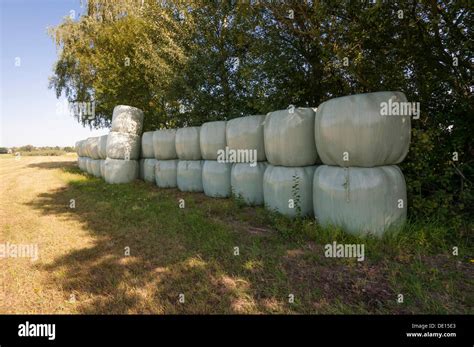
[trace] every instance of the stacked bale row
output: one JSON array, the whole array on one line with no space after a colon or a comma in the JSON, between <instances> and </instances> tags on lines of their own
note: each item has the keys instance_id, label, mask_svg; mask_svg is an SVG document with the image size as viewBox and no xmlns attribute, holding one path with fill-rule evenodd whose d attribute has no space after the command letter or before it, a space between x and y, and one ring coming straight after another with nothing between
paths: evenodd
<instances>
[{"instance_id":1,"label":"stacked bale row","mask_svg":"<svg viewBox=\"0 0 474 347\"><path fill-rule=\"evenodd\" d=\"M203 192L202 177L202 170L203 164L200 146L200 127L189 127L177 129L175 137L175 143L176 153L179 160L177 167L177 186L181 191L196 192Z\"/></svg>"},{"instance_id":2,"label":"stacked bale row","mask_svg":"<svg viewBox=\"0 0 474 347\"><path fill-rule=\"evenodd\" d=\"M105 181L108 183L128 183L138 178L139 172L139 168L138 161L140 156L141 136L143 124L143 112L139 109L134 107L123 105L119 105L114 108L112 120L111 130L108 135L106 149L107 158L105 162Z\"/></svg>"},{"instance_id":3,"label":"stacked bale row","mask_svg":"<svg viewBox=\"0 0 474 347\"><path fill-rule=\"evenodd\" d=\"M104 178L107 183L127 183L137 178L138 172L138 166L137 161L140 155L140 135L142 130L143 118L143 112L135 107L120 105L114 108L112 120L112 127L109 134L97 137L91 137L85 140L76 142L76 149L78 156L78 165L80 169L89 173L95 176Z\"/></svg>"},{"instance_id":4,"label":"stacked bale row","mask_svg":"<svg viewBox=\"0 0 474 347\"><path fill-rule=\"evenodd\" d=\"M340 226L348 232L381 234L389 227L403 222L406 218L407 209L405 180L401 171L395 164L402 162L408 151L410 139L410 116L382 116L381 111L382 105L402 103L407 101L405 95L399 92L378 92L344 97L329 100L320 105L317 111L315 127L315 141L320 158L325 165L319 167L314 174L313 190L314 214L322 225L330 224Z\"/></svg>"},{"instance_id":5,"label":"stacked bale row","mask_svg":"<svg viewBox=\"0 0 474 347\"><path fill-rule=\"evenodd\" d=\"M380 234L392 225L406 220L406 189L403 175L397 166L407 155L410 138L410 116L381 116L381 103L405 103L406 99L402 92L380 92L333 99L320 105L318 109L292 107L262 115L242 117L226 121L207 122L201 126L145 132L140 140L143 118L143 111L129 106L117 106L114 110L111 133L105 136L79 141L76 145L79 157L78 162L80 168L111 183L124 183L132 181L138 176L163 188L178 187L181 191L202 192L211 197L229 197L232 193L250 205L264 204L267 208L292 217L314 215L322 225L337 225L352 233L367 232ZM320 160L325 165L315 166Z\"/></svg>"},{"instance_id":6,"label":"stacked bale row","mask_svg":"<svg viewBox=\"0 0 474 347\"><path fill-rule=\"evenodd\" d=\"M253 115L234 119L227 121L226 132L227 150L229 154L230 160L235 162L232 167L231 174L231 188L233 195L240 199L248 205L261 205L264 203L263 188L263 177L267 166L264 141L264 115ZM233 160L232 155L235 155L235 160Z\"/></svg>"},{"instance_id":7,"label":"stacked bale row","mask_svg":"<svg viewBox=\"0 0 474 347\"><path fill-rule=\"evenodd\" d=\"M292 107L288 109L268 113L265 119L264 130L264 139L266 156L269 164L265 171L263 183L264 199L266 207L291 217L312 215L313 211L312 184L315 165L318 158L314 138L315 111L310 108L297 108Z\"/></svg>"},{"instance_id":8,"label":"stacked bale row","mask_svg":"<svg viewBox=\"0 0 474 347\"><path fill-rule=\"evenodd\" d=\"M154 148L153 139L154 131L150 131L148 132L144 132L141 139L141 147L140 172L140 178L146 182L155 184L155 167L156 161L154 153Z\"/></svg>"},{"instance_id":9,"label":"stacked bale row","mask_svg":"<svg viewBox=\"0 0 474 347\"><path fill-rule=\"evenodd\" d=\"M176 139L176 129L164 129L162 130L158 130L153 133L153 146L154 156L156 160L155 167L155 181L157 186L163 188L173 188L177 187L177 172L178 164L175 139Z\"/></svg>"},{"instance_id":10,"label":"stacked bale row","mask_svg":"<svg viewBox=\"0 0 474 347\"><path fill-rule=\"evenodd\" d=\"M88 173L97 177L104 177L104 165L106 157L106 151L107 135L97 137L90 137L85 140L83 140L76 142L75 146L78 156L78 165L80 169Z\"/></svg>"}]
</instances>

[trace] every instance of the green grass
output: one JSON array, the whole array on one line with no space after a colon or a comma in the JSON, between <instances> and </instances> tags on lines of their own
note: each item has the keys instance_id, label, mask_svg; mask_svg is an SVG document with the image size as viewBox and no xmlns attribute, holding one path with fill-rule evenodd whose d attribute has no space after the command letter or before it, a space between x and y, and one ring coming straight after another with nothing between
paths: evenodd
<instances>
[{"instance_id":1,"label":"green grass","mask_svg":"<svg viewBox=\"0 0 474 347\"><path fill-rule=\"evenodd\" d=\"M91 248L71 254L51 266L51 271L60 269L65 276L59 279L64 287L91 299L80 308L84 313L115 313L138 312L171 313L370 313L474 313L473 306L473 246L467 230L456 230L431 222L411 221L402 229L388 233L381 239L349 235L334 227L321 228L311 219L292 220L257 207L247 207L238 200L209 198L200 193L185 193L172 189L160 189L144 182L122 185L108 185L101 180L82 173L78 169L69 167L62 174L69 188L43 196L33 205L45 213L58 213L85 223L87 229L97 240ZM365 245L365 260L325 258L324 245L334 241L341 243L361 243ZM76 199L76 209L72 211L66 207L70 199ZM176 303L179 293L185 293L186 304ZM123 254L124 246L131 249L130 263ZM459 247L459 256L452 255L452 246ZM397 294L404 294L404 303L397 303ZM177 202L183 198L187 207L180 209ZM288 303L289 294L294 294L295 303ZM234 246L239 248L239 255L234 255Z\"/></svg>"}]
</instances>

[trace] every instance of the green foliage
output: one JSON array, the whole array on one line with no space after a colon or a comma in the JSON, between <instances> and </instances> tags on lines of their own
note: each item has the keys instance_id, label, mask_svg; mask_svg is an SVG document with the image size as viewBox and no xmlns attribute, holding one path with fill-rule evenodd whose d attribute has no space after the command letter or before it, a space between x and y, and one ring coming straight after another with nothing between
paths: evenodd
<instances>
[{"instance_id":1,"label":"green foliage","mask_svg":"<svg viewBox=\"0 0 474 347\"><path fill-rule=\"evenodd\" d=\"M412 122L412 143L407 159L400 165L406 177L411 217L426 218L435 216L444 222L458 227L472 222L473 151L470 131L472 119L471 65L473 14L462 2L389 2L349 1L345 2L307 1L264 2L257 4L226 2L179 1L168 2L124 0L120 1L92 0L87 3L87 12L76 21L68 19L50 31L61 51L50 83L58 95L65 94L69 101L95 101L95 119L84 119L75 115L84 126L101 127L109 125L114 105L121 104L137 106L145 111L145 130L186 125L197 125L209 120L228 119L247 114L261 114L293 104L297 106L316 106L327 99L350 94L388 90L404 91L409 101L421 104L421 118ZM453 160L454 151L458 154L457 161Z\"/></svg>"}]
</instances>

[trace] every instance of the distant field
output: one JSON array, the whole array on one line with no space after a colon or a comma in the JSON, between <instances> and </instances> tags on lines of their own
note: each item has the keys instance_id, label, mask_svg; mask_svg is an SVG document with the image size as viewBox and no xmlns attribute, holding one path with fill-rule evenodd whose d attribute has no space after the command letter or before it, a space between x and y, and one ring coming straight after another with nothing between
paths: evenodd
<instances>
[{"instance_id":1,"label":"distant field","mask_svg":"<svg viewBox=\"0 0 474 347\"><path fill-rule=\"evenodd\" d=\"M60 156L64 155L73 156L77 156L75 153L67 152L63 150L56 150L38 149L40 150L25 151L19 152L20 154L18 155L23 156ZM15 154L0 154L0 157L3 158L15 157Z\"/></svg>"},{"instance_id":2,"label":"distant field","mask_svg":"<svg viewBox=\"0 0 474 347\"><path fill-rule=\"evenodd\" d=\"M182 193L175 189L165 190L142 182L126 185L109 185L78 170L73 155L15 158L10 155L1 155L0 170L0 241L15 244L39 244L39 258L36 262L15 258L0 259L3 291L0 295L0 313L319 313L474 313L473 268L470 258L474 253L467 231L450 229L436 224L411 223L397 235L389 235L384 240L364 239L349 236L336 229L321 229L311 219L292 221L259 208L246 207L231 199L212 199L198 193ZM335 241L342 243L365 243L365 261L324 257L324 245ZM178 199L185 199L185 209L179 209ZM459 256L452 255L452 246L459 247ZM403 302L398 304L399 293L403 295Z\"/></svg>"}]
</instances>

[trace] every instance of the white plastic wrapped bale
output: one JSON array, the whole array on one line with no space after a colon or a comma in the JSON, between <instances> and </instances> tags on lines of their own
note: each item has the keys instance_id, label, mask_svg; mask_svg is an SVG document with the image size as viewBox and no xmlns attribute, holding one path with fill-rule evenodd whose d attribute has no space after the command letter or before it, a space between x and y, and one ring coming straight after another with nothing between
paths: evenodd
<instances>
[{"instance_id":1,"label":"white plastic wrapped bale","mask_svg":"<svg viewBox=\"0 0 474 347\"><path fill-rule=\"evenodd\" d=\"M355 167L345 168L324 165L318 167L314 175L313 190L314 214L321 225L333 225L342 227L345 231L355 234L369 234L380 235L390 227L403 223L406 219L407 209L407 200L405 180L401 170L396 166L384 166L372 168L359 168Z\"/></svg>"},{"instance_id":2,"label":"white plastic wrapped bale","mask_svg":"<svg viewBox=\"0 0 474 347\"><path fill-rule=\"evenodd\" d=\"M157 160L155 167L155 175L156 185L161 188L177 188L177 174L178 160L174 159L175 160Z\"/></svg>"},{"instance_id":3,"label":"white plastic wrapped bale","mask_svg":"<svg viewBox=\"0 0 474 347\"><path fill-rule=\"evenodd\" d=\"M232 151L244 150L247 151L256 151L257 161L265 161L266 157L264 143L264 125L265 115L251 115L253 116L240 117L227 121L226 130L226 135L227 147Z\"/></svg>"},{"instance_id":4,"label":"white plastic wrapped bale","mask_svg":"<svg viewBox=\"0 0 474 347\"><path fill-rule=\"evenodd\" d=\"M148 131L150 132L145 132L142 134L141 141L141 158L155 158L154 151L153 140L153 136L154 132L152 131Z\"/></svg>"},{"instance_id":5,"label":"white plastic wrapped bale","mask_svg":"<svg viewBox=\"0 0 474 347\"><path fill-rule=\"evenodd\" d=\"M177 183L178 189L182 191L193 192L203 192L202 179L202 171L203 161L199 160L179 160L177 168Z\"/></svg>"},{"instance_id":6,"label":"white plastic wrapped bale","mask_svg":"<svg viewBox=\"0 0 474 347\"><path fill-rule=\"evenodd\" d=\"M99 138L97 137L89 137L86 141L86 145L88 157L89 157L92 159L100 159L99 154Z\"/></svg>"},{"instance_id":7,"label":"white plastic wrapped bale","mask_svg":"<svg viewBox=\"0 0 474 347\"><path fill-rule=\"evenodd\" d=\"M102 159L106 159L107 155L107 143L108 135L104 135L99 137L99 158Z\"/></svg>"},{"instance_id":8,"label":"white plastic wrapped bale","mask_svg":"<svg viewBox=\"0 0 474 347\"><path fill-rule=\"evenodd\" d=\"M121 105L114 107L111 127L111 131L131 134L132 135L141 135L143 124L144 115L142 110L131 106Z\"/></svg>"},{"instance_id":9,"label":"white plastic wrapped bale","mask_svg":"<svg viewBox=\"0 0 474 347\"><path fill-rule=\"evenodd\" d=\"M215 121L213 122L208 122L201 125L200 132L200 146L202 158L208 160L217 160L218 152L220 150L225 150L226 144L226 121Z\"/></svg>"},{"instance_id":10,"label":"white plastic wrapped bale","mask_svg":"<svg viewBox=\"0 0 474 347\"><path fill-rule=\"evenodd\" d=\"M290 217L313 215L313 203L312 188L313 176L316 166L296 167L288 167L268 165L265 171L263 182L264 200L266 208L270 210L279 212Z\"/></svg>"},{"instance_id":11,"label":"white plastic wrapped bale","mask_svg":"<svg viewBox=\"0 0 474 347\"><path fill-rule=\"evenodd\" d=\"M88 174L92 174L91 163L92 159L88 157L86 157L85 162L85 170Z\"/></svg>"},{"instance_id":12,"label":"white plastic wrapped bale","mask_svg":"<svg viewBox=\"0 0 474 347\"><path fill-rule=\"evenodd\" d=\"M117 132L111 132L108 134L107 145L107 158L113 159L128 160L135 160L139 159L140 149L140 136Z\"/></svg>"},{"instance_id":13,"label":"white plastic wrapped bale","mask_svg":"<svg viewBox=\"0 0 474 347\"><path fill-rule=\"evenodd\" d=\"M231 187L233 195L244 200L246 204L254 206L261 205L264 203L263 188L263 178L267 166L267 162L259 162L252 166L247 163L235 163L232 168L231 175Z\"/></svg>"},{"instance_id":14,"label":"white plastic wrapped bale","mask_svg":"<svg viewBox=\"0 0 474 347\"><path fill-rule=\"evenodd\" d=\"M144 181L147 182L155 184L155 167L157 160L155 159L150 159L148 158L144 160L144 169L143 167L144 173Z\"/></svg>"},{"instance_id":15,"label":"white plastic wrapped bale","mask_svg":"<svg viewBox=\"0 0 474 347\"><path fill-rule=\"evenodd\" d=\"M200 136L200 127L189 127L177 129L175 142L177 155L180 160L197 160L201 159L200 142L199 138Z\"/></svg>"},{"instance_id":16,"label":"white plastic wrapped bale","mask_svg":"<svg viewBox=\"0 0 474 347\"><path fill-rule=\"evenodd\" d=\"M80 145L81 141L77 141L75 144L74 148L76 153L79 159L80 156L81 158L80 149Z\"/></svg>"},{"instance_id":17,"label":"white plastic wrapped bale","mask_svg":"<svg viewBox=\"0 0 474 347\"><path fill-rule=\"evenodd\" d=\"M80 143L79 148L79 152L81 157L88 157L88 153L86 148L86 144L87 140L85 139L86 140L81 140Z\"/></svg>"},{"instance_id":18,"label":"white plastic wrapped bale","mask_svg":"<svg viewBox=\"0 0 474 347\"><path fill-rule=\"evenodd\" d=\"M92 145L91 150L91 158L97 160L97 159L101 159L100 154L100 137L96 136L98 137L93 137Z\"/></svg>"},{"instance_id":19,"label":"white plastic wrapped bale","mask_svg":"<svg viewBox=\"0 0 474 347\"><path fill-rule=\"evenodd\" d=\"M105 178L105 159L101 159L100 162L100 173L102 178Z\"/></svg>"},{"instance_id":20,"label":"white plastic wrapped bale","mask_svg":"<svg viewBox=\"0 0 474 347\"><path fill-rule=\"evenodd\" d=\"M315 111L311 108L292 108L268 113L265 120L264 129L265 152L268 162L273 165L295 167L314 165L317 160L317 152L314 140Z\"/></svg>"},{"instance_id":21,"label":"white plastic wrapped bale","mask_svg":"<svg viewBox=\"0 0 474 347\"><path fill-rule=\"evenodd\" d=\"M91 170L91 174L96 177L101 177L101 172L100 161L102 160L98 159L91 159L90 166Z\"/></svg>"},{"instance_id":22,"label":"white plastic wrapped bale","mask_svg":"<svg viewBox=\"0 0 474 347\"><path fill-rule=\"evenodd\" d=\"M83 147L84 140L79 140L81 141L77 141L75 145L75 149L78 156L79 157L83 157L85 156L84 152Z\"/></svg>"},{"instance_id":23,"label":"white plastic wrapped bale","mask_svg":"<svg viewBox=\"0 0 474 347\"><path fill-rule=\"evenodd\" d=\"M83 167L84 159L83 157L78 156L78 168L82 171L83 171Z\"/></svg>"},{"instance_id":24,"label":"white plastic wrapped bale","mask_svg":"<svg viewBox=\"0 0 474 347\"><path fill-rule=\"evenodd\" d=\"M153 144L155 159L160 160L166 160L177 159L176 147L175 143L176 133L176 129L163 129L157 130L153 133Z\"/></svg>"},{"instance_id":25,"label":"white plastic wrapped bale","mask_svg":"<svg viewBox=\"0 0 474 347\"><path fill-rule=\"evenodd\" d=\"M225 198L231 196L231 175L232 163L220 163L214 160L205 160L203 165L202 174L202 180L203 190L206 195L212 197L218 197Z\"/></svg>"},{"instance_id":26,"label":"white plastic wrapped bale","mask_svg":"<svg viewBox=\"0 0 474 347\"><path fill-rule=\"evenodd\" d=\"M130 183L135 180L138 176L138 172L139 170L138 165L138 161L134 160L119 160L107 158L105 162L105 181L110 184Z\"/></svg>"},{"instance_id":27,"label":"white plastic wrapped bale","mask_svg":"<svg viewBox=\"0 0 474 347\"><path fill-rule=\"evenodd\" d=\"M139 162L139 178L140 180L144 180L144 174L145 176L144 169L145 159L140 159Z\"/></svg>"},{"instance_id":28,"label":"white plastic wrapped bale","mask_svg":"<svg viewBox=\"0 0 474 347\"><path fill-rule=\"evenodd\" d=\"M405 106L407 100L404 94L400 92L374 92L376 93L361 94L342 97L329 100L321 104L317 110L315 126L315 140L319 155L324 164L346 167L370 167L395 164L402 162L408 152L411 133L411 123L410 116L384 115L384 107L392 111L392 105Z\"/></svg>"}]
</instances>

